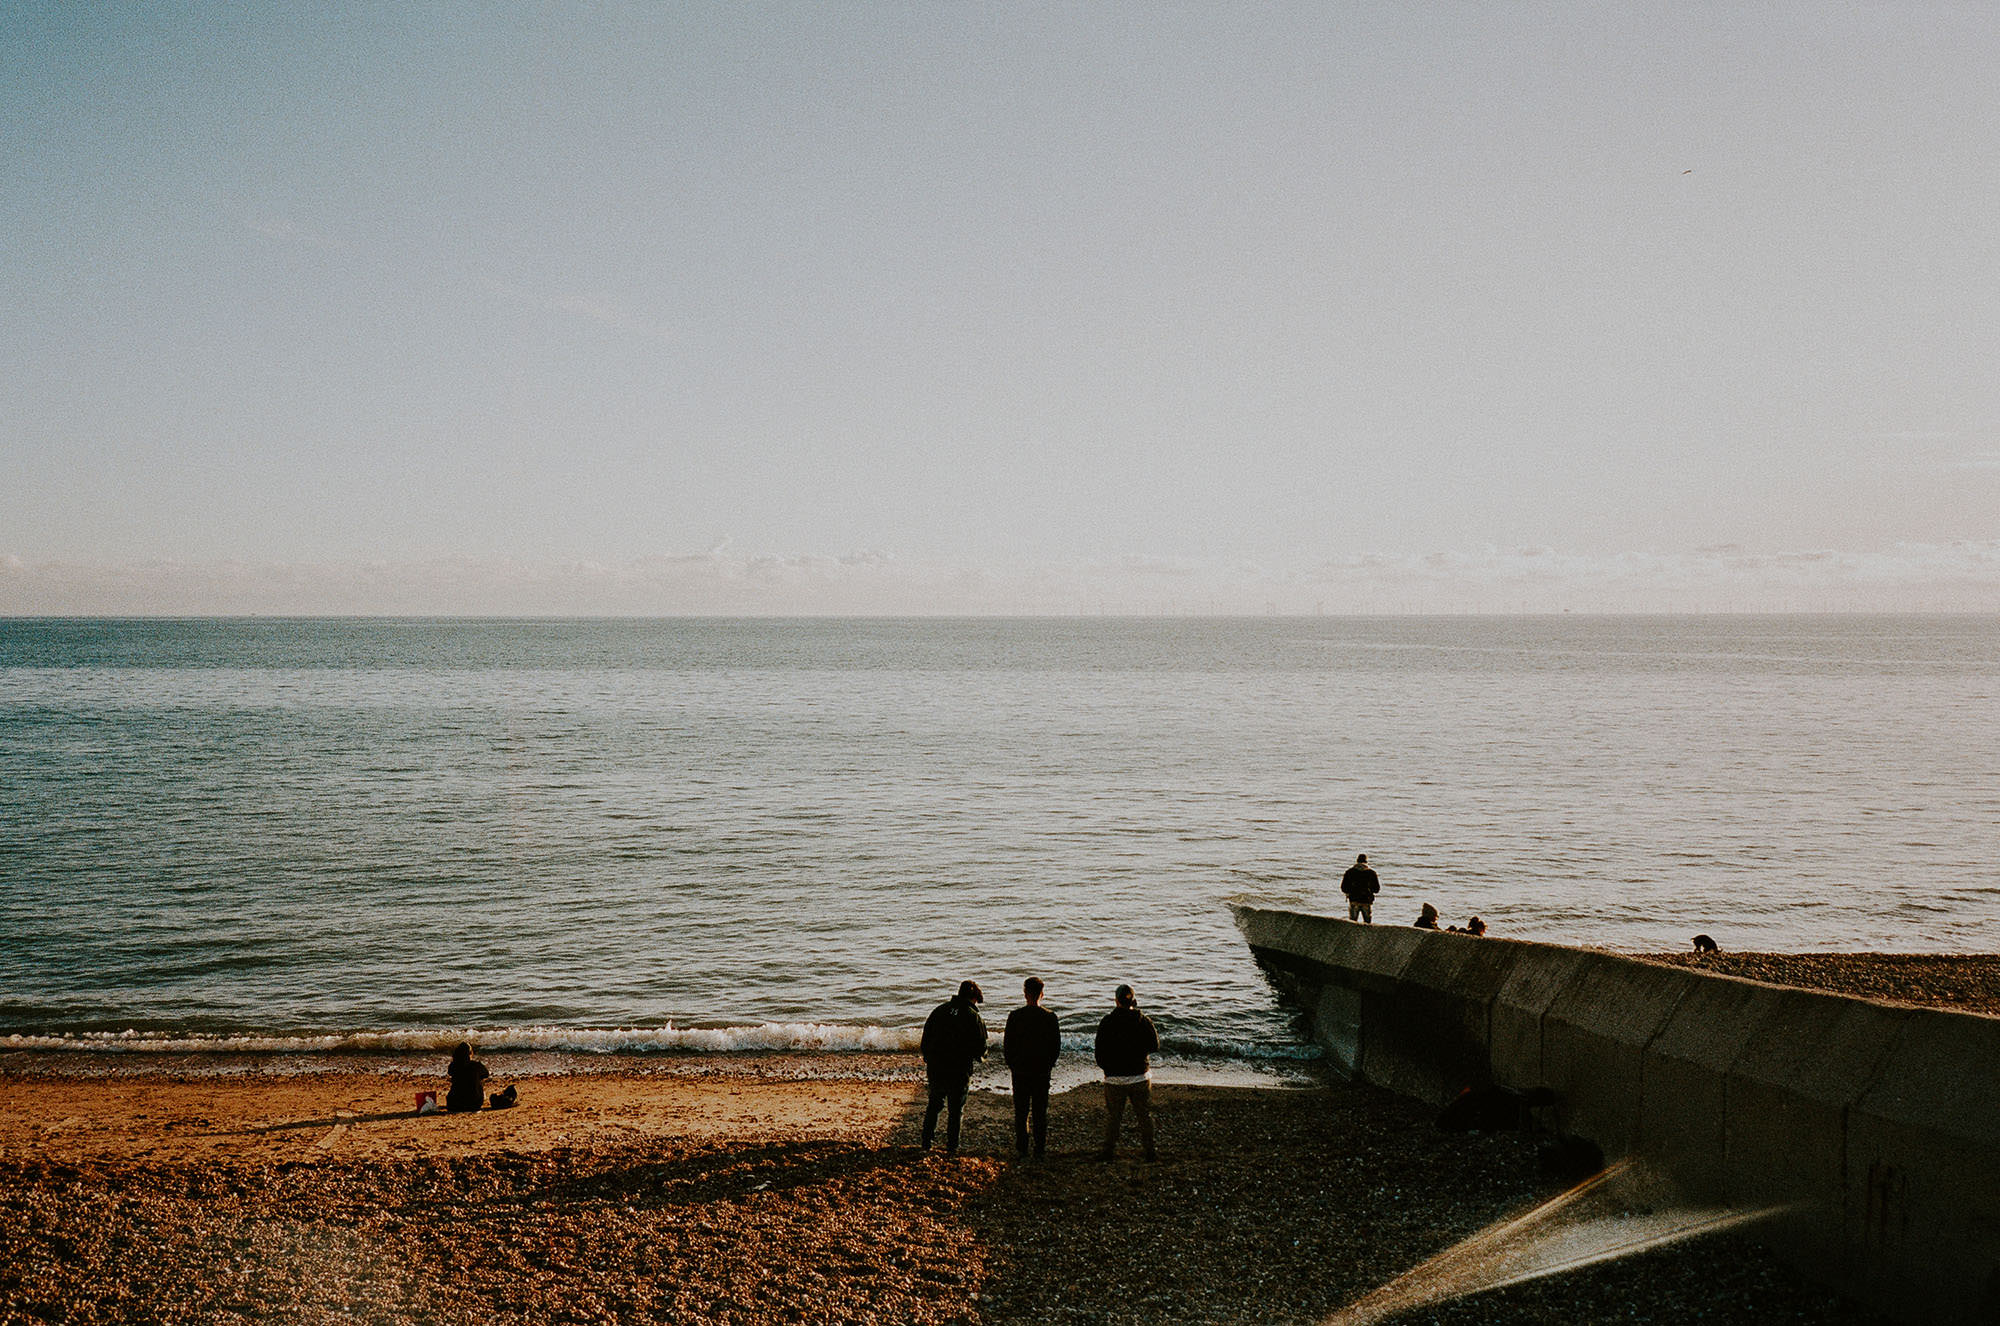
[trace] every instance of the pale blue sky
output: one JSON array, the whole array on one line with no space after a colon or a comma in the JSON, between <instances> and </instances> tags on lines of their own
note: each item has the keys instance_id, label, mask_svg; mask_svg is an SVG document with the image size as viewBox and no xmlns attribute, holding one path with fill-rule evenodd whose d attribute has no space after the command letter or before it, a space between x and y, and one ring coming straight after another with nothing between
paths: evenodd
<instances>
[{"instance_id":1,"label":"pale blue sky","mask_svg":"<svg viewBox=\"0 0 2000 1326\"><path fill-rule=\"evenodd\" d=\"M447 558L501 581L580 561L616 567L707 553L750 575L761 557L927 568L935 608L952 576L1078 575L1108 566L1265 585L1331 566L1491 565L1528 555L1573 577L1646 560L1840 553L1864 580L1942 556L2000 604L2000 10L1982 5L572 5L0 6L0 612L100 606L82 587L164 559L194 578L161 604L199 607L217 567L413 568ZM460 606L432 575L429 609Z\"/></svg>"}]
</instances>

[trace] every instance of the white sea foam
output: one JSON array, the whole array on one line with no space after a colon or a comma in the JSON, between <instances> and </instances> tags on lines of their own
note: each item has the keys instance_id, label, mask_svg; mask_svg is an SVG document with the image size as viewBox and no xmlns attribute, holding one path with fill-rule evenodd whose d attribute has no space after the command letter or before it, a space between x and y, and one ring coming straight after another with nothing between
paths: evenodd
<instances>
[{"instance_id":1,"label":"white sea foam","mask_svg":"<svg viewBox=\"0 0 2000 1326\"><path fill-rule=\"evenodd\" d=\"M1294 1042L1257 1042L1191 1035L1162 1037L1162 1050L1170 1055L1192 1058L1288 1061L1312 1061L1323 1057L1324 1051L1315 1044ZM1090 1036L1074 1037L1064 1036L1064 1048L1088 1052L1092 1047L1094 1038Z\"/></svg>"},{"instance_id":2,"label":"white sea foam","mask_svg":"<svg viewBox=\"0 0 2000 1326\"><path fill-rule=\"evenodd\" d=\"M443 1052L463 1039L477 1045L482 1053L542 1051L590 1054L667 1052L727 1054L760 1052L863 1053L915 1053L922 1027L808 1022L769 1022L737 1026L592 1029L543 1026L350 1031L309 1033L192 1033L132 1030L67 1034L12 1034L0 1038L0 1049L52 1053L304 1054ZM1162 1052L1182 1058L1308 1061L1321 1057L1319 1048L1310 1044L1257 1042L1188 1035L1165 1037ZM1063 1036L1065 1051L1088 1056L1095 1040L1091 1032ZM988 1037L997 1055L1001 1038L996 1029Z\"/></svg>"},{"instance_id":3,"label":"white sea foam","mask_svg":"<svg viewBox=\"0 0 2000 1326\"><path fill-rule=\"evenodd\" d=\"M921 1028L796 1022L774 1022L742 1026L589 1029L537 1026L502 1028L450 1028L286 1034L230 1034L168 1033L134 1030L66 1035L8 1035L0 1043L7 1050L53 1052L239 1054L297 1054L443 1052L461 1040L473 1042L482 1053L529 1051L612 1054L656 1052L733 1053L755 1052L906 1053L917 1049Z\"/></svg>"}]
</instances>

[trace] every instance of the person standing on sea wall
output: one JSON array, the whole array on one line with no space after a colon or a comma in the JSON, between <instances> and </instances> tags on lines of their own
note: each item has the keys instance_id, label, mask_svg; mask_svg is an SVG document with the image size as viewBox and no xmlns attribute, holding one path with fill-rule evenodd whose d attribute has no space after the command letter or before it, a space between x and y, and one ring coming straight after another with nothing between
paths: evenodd
<instances>
[{"instance_id":1,"label":"person standing on sea wall","mask_svg":"<svg viewBox=\"0 0 2000 1326\"><path fill-rule=\"evenodd\" d=\"M977 1007L984 999L978 984L966 979L954 997L934 1009L925 1022L919 1048L926 1067L928 1102L921 1133L921 1146L927 1151L934 1141L939 1111L946 1110L946 1154L957 1154L962 1116L973 1066L987 1054L987 1031Z\"/></svg>"},{"instance_id":2,"label":"person standing on sea wall","mask_svg":"<svg viewBox=\"0 0 2000 1326\"><path fill-rule=\"evenodd\" d=\"M1133 987L1121 983L1115 991L1115 1008L1100 1021L1095 1042L1095 1059L1104 1074L1106 1106L1106 1132L1099 1160L1113 1160L1126 1104L1133 1108L1145 1160L1157 1160L1150 1106L1150 1055L1160 1047L1153 1022L1139 1011Z\"/></svg>"},{"instance_id":3,"label":"person standing on sea wall","mask_svg":"<svg viewBox=\"0 0 2000 1326\"><path fill-rule=\"evenodd\" d=\"M1030 976L1023 984L1025 1004L1009 1015L1003 1035L1003 1056L1010 1070L1015 1108L1015 1140L1017 1155L1029 1155L1031 1137L1034 1157L1039 1158L1044 1154L1047 1131L1047 1111L1052 1071L1061 1053L1059 1017L1040 1003L1045 987L1041 978Z\"/></svg>"},{"instance_id":4,"label":"person standing on sea wall","mask_svg":"<svg viewBox=\"0 0 2000 1326\"><path fill-rule=\"evenodd\" d=\"M1349 919L1372 924L1372 902L1380 890L1379 878L1368 862L1367 854L1363 853L1357 856L1355 864L1345 871L1340 887L1349 904Z\"/></svg>"}]
</instances>

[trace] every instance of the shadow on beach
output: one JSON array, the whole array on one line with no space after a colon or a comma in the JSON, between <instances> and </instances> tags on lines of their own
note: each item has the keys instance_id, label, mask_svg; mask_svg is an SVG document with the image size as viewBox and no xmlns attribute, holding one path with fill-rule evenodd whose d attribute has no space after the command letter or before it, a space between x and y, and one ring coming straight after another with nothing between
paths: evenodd
<instances>
[{"instance_id":1,"label":"shadow on beach","mask_svg":"<svg viewBox=\"0 0 2000 1326\"><path fill-rule=\"evenodd\" d=\"M1129 1150L1110 1164L1093 1160L1102 1120L1100 1093L1088 1087L1052 1100L1051 1158L1041 1162L1011 1160L966 1206L964 1216L986 1256L980 1320L1009 1323L1319 1323L1419 1263L1551 1194L1524 1139L1440 1134L1426 1109L1366 1087L1334 1085L1313 1091L1161 1086L1154 1089L1161 1161L1147 1165ZM1758 1323L1776 1320L1859 1323L1878 1320L1803 1282L1746 1239L1725 1236L1430 1307L1411 1320L1477 1326L1495 1323L1639 1319ZM979 1149L1010 1155L1011 1103L983 1098L972 1135Z\"/></svg>"},{"instance_id":2,"label":"shadow on beach","mask_svg":"<svg viewBox=\"0 0 2000 1326\"><path fill-rule=\"evenodd\" d=\"M405 1120L413 1123L435 1117L420 1115L415 1110L403 1109L362 1114L345 1112L329 1116L250 1126L246 1128L215 1132L213 1136L261 1136L302 1130L335 1128L345 1125Z\"/></svg>"},{"instance_id":3,"label":"shadow on beach","mask_svg":"<svg viewBox=\"0 0 2000 1326\"><path fill-rule=\"evenodd\" d=\"M1370 1088L1338 1083L1301 1089L1161 1085L1155 1091L1160 1163L1141 1162L1129 1130L1121 1159L1100 1163L1102 1093L1091 1086L1052 1097L1048 1158L1014 1157L1011 1097L982 1090L969 1099L960 1156L918 1150L924 1095L832 1082L816 1095L791 1087L707 1092L708 1108L733 1100L726 1131L620 1133L610 1123L633 1104L591 1081L597 1116L567 1115L552 1081L505 1120L555 1144L491 1137L478 1148L347 1156L318 1150L310 1130L367 1120L368 1111L263 1125L253 1147L121 1158L100 1148L64 1160L12 1149L0 1163L0 1318L12 1320L263 1320L476 1323L1021 1323L1317 1323L1418 1263L1547 1194L1522 1139L1439 1135L1427 1110ZM1748 1243L1727 1236L1424 1309L1423 1322L1492 1324L1633 1318L1856 1323L1874 1320L1799 1282ZM619 1088L657 1104L672 1085L636 1078ZM827 1114L839 1100L870 1102L836 1129ZM58 1094L39 1108L71 1108Z\"/></svg>"},{"instance_id":4,"label":"shadow on beach","mask_svg":"<svg viewBox=\"0 0 2000 1326\"><path fill-rule=\"evenodd\" d=\"M760 1193L783 1194L859 1178L875 1172L904 1170L921 1163L921 1153L909 1146L880 1147L832 1139L789 1142L721 1144L673 1159L613 1168L525 1187L508 1199L522 1207L551 1203L618 1202L630 1208L693 1207L745 1199Z\"/></svg>"}]
</instances>

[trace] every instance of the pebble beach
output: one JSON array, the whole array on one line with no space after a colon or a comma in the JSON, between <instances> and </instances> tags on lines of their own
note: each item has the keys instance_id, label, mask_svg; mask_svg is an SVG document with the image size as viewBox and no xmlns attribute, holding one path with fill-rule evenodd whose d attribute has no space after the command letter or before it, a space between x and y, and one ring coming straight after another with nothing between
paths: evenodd
<instances>
[{"instance_id":1,"label":"pebble beach","mask_svg":"<svg viewBox=\"0 0 2000 1326\"><path fill-rule=\"evenodd\" d=\"M1427 1109L1366 1086L1328 1081L1300 1088L1156 1087L1162 1161L1093 1161L1102 1097L1089 1087L1053 1099L1051 1155L1037 1163L1012 1156L1010 1099L976 1091L960 1156L924 1153L914 1145L921 1096L912 1082L773 1076L752 1061L686 1076L651 1063L524 1079L517 1110L417 1117L409 1102L437 1079L384 1073L65 1076L0 1069L0 1320L25 1322L572 1323L1314 1323L1465 1237L1554 1193L1523 1138L1439 1134ZM1798 1277L1743 1236L1722 1235L1426 1308L1396 1320L1442 1323L1541 1323L1549 1320L1862 1323L1876 1320Z\"/></svg>"},{"instance_id":2,"label":"pebble beach","mask_svg":"<svg viewBox=\"0 0 2000 1326\"><path fill-rule=\"evenodd\" d=\"M308 1069L299 1058L12 1055L0 1058L0 1322L595 1323L1319 1323L1442 1251L1557 1194L1524 1137L1441 1134L1429 1109L1378 1089L1325 1076L1295 1086L1156 1085L1161 1162L1095 1160L1102 1096L1089 1085L1052 1098L1050 1155L1036 1162L1012 1154L1010 1097L976 1089L957 1157L916 1146L923 1093L907 1055L590 1056L552 1067L548 1058L494 1056L495 1082L519 1078L521 1107L466 1115L417 1115L415 1094L444 1085L430 1072L351 1057ZM1394 1321L1459 1326L1549 1321L1876 1324L1881 1319L1799 1276L1755 1243L1754 1231L1713 1236L1404 1312ZM2000 960L1986 955L1650 954L1647 959L1778 983L1979 1013L2000 1013Z\"/></svg>"},{"instance_id":3,"label":"pebble beach","mask_svg":"<svg viewBox=\"0 0 2000 1326\"><path fill-rule=\"evenodd\" d=\"M1805 953L1720 952L1645 955L1648 960L1773 984L1825 991L1888 1002L2000 1016L2000 955L1982 954Z\"/></svg>"}]
</instances>

